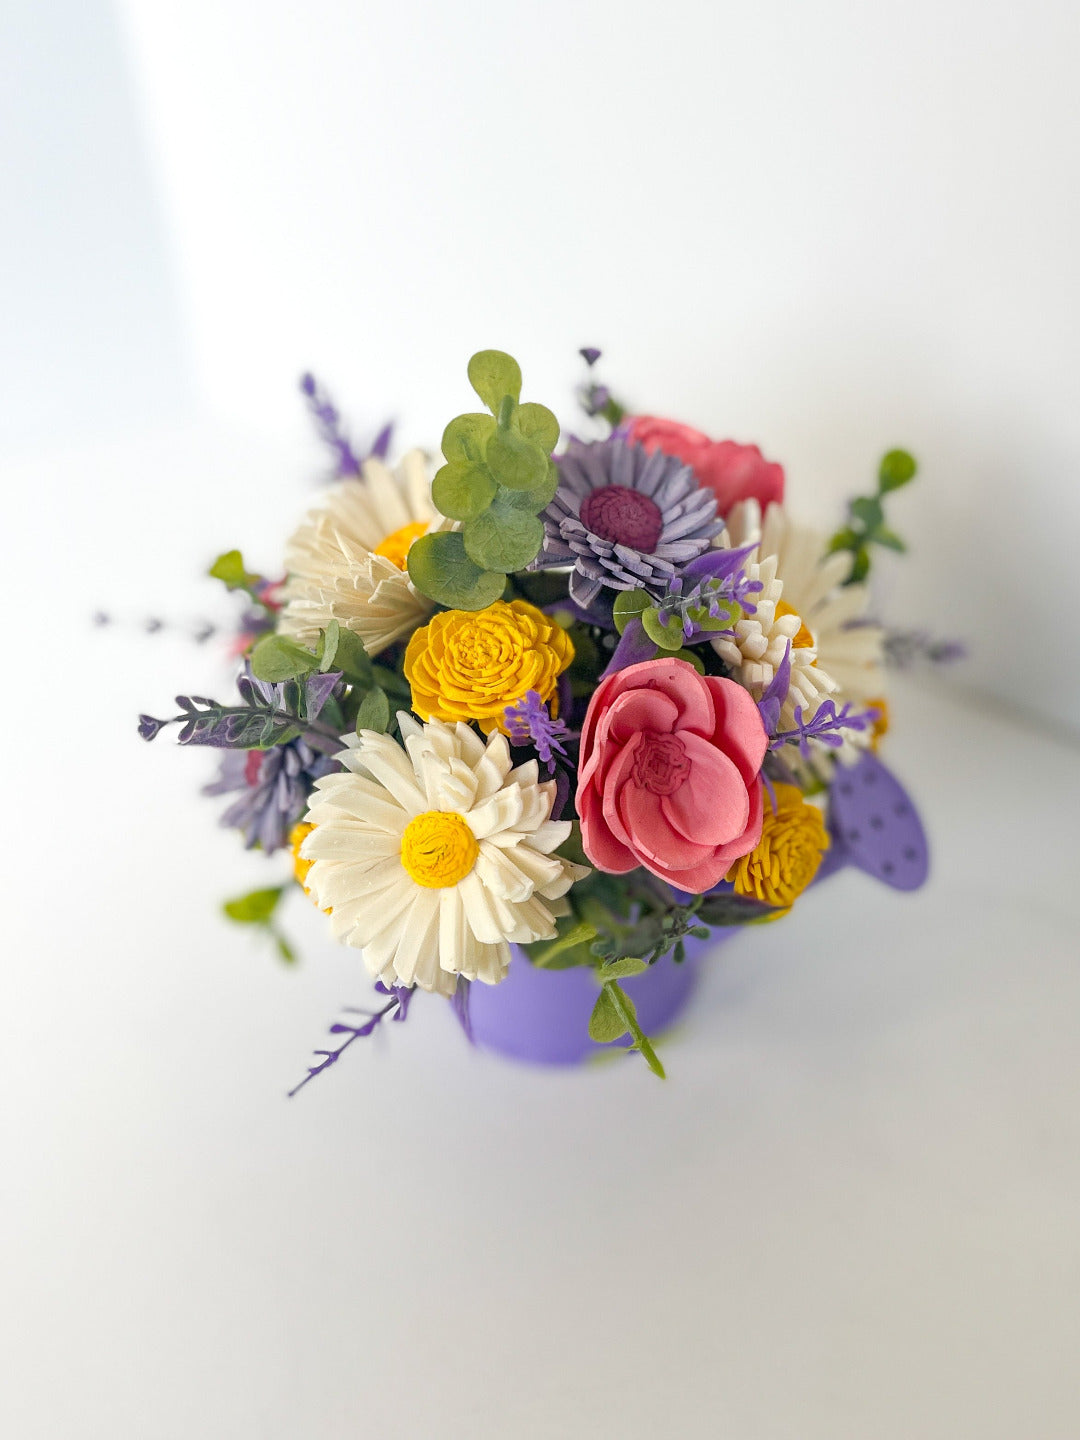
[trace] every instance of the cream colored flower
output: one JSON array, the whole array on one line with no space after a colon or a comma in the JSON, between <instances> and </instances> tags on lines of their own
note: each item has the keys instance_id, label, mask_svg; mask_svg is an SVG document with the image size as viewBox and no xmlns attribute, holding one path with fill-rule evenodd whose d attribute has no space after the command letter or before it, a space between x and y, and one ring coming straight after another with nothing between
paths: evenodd
<instances>
[{"instance_id":1,"label":"cream colored flower","mask_svg":"<svg viewBox=\"0 0 1080 1440\"><path fill-rule=\"evenodd\" d=\"M398 717L405 748L387 736L363 730L338 757L346 769L318 780L307 818L314 828L302 843L301 857L312 862L304 884L327 916L337 939L362 949L369 972L387 985L401 984L452 995L459 975L492 984L505 978L510 958L509 945L554 937L556 916L567 913L563 895L587 870L551 853L569 837L571 822L550 820L556 782L539 782L536 760L513 768L507 739L496 731L485 742L467 724L421 723L402 712Z\"/></svg>"},{"instance_id":2,"label":"cream colored flower","mask_svg":"<svg viewBox=\"0 0 1080 1440\"><path fill-rule=\"evenodd\" d=\"M371 656L412 632L432 612L433 604L412 585L405 567L409 545L421 534L450 525L432 506L425 456L416 449L404 455L395 472L375 458L364 461L361 478L338 481L311 511L289 541L286 552L287 579L279 630L310 647L332 618L356 633Z\"/></svg>"},{"instance_id":3,"label":"cream colored flower","mask_svg":"<svg viewBox=\"0 0 1080 1440\"><path fill-rule=\"evenodd\" d=\"M835 692L838 686L818 663L818 654L811 635L798 613L784 603L784 586L777 574L778 562L775 555L755 557L751 554L744 566L747 577L762 584L762 590L753 596L756 611L736 621L733 635L718 635L710 643L731 670L732 676L760 700L782 662L790 644L791 665L789 691L781 710L780 729L795 727L794 709L801 706L804 718L812 717L823 700Z\"/></svg>"},{"instance_id":4,"label":"cream colored flower","mask_svg":"<svg viewBox=\"0 0 1080 1440\"><path fill-rule=\"evenodd\" d=\"M736 548L757 542L746 569L750 578L760 578L767 588L756 598L759 613L736 623L734 639L717 638L713 646L737 676L759 699L782 660L788 639L792 645L792 687L781 715L780 729L794 728L794 706L802 705L804 719L810 718L828 695L839 708L849 701L858 707L884 693L883 632L879 626L864 622L871 598L866 585L844 585L853 560L849 552L826 554L826 537L811 528L793 522L779 504L770 504L763 519L759 503L751 499L737 504L728 515L726 541ZM842 746L835 750L813 742L811 748L823 759L850 760L873 739L871 729L862 732L846 730Z\"/></svg>"},{"instance_id":5,"label":"cream colored flower","mask_svg":"<svg viewBox=\"0 0 1080 1440\"><path fill-rule=\"evenodd\" d=\"M726 521L732 546L741 546L759 540L759 555L774 555L777 560L777 577L783 585L783 599L800 617L811 634L819 666L837 683L836 702L865 702L882 694L885 688L883 629L865 621L871 599L868 587L862 584L845 585L853 561L850 552L826 553L826 539L820 532L792 521L779 504L769 504L763 520L757 501L751 500L736 505Z\"/></svg>"}]
</instances>

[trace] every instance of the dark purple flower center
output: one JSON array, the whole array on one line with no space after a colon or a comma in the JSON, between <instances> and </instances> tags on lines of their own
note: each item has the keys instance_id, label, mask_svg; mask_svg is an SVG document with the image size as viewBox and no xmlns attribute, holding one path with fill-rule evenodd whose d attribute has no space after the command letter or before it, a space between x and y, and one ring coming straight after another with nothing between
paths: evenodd
<instances>
[{"instance_id":1,"label":"dark purple flower center","mask_svg":"<svg viewBox=\"0 0 1080 1440\"><path fill-rule=\"evenodd\" d=\"M638 786L658 795L670 795L679 789L688 777L691 767L683 743L676 735L645 731L637 748L633 769L633 779Z\"/></svg>"},{"instance_id":2,"label":"dark purple flower center","mask_svg":"<svg viewBox=\"0 0 1080 1440\"><path fill-rule=\"evenodd\" d=\"M580 516L582 522L592 533L605 540L634 549L647 554L653 552L660 539L663 527L662 512L653 499L637 491L618 485L609 485L591 492L581 505Z\"/></svg>"}]
</instances>

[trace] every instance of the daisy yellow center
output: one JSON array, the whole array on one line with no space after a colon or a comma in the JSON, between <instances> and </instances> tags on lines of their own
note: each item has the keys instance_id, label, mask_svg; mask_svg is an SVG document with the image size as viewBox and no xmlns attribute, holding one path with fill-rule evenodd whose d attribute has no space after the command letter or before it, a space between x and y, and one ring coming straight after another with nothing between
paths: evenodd
<instances>
[{"instance_id":1,"label":"daisy yellow center","mask_svg":"<svg viewBox=\"0 0 1080 1440\"><path fill-rule=\"evenodd\" d=\"M782 599L777 602L775 609L775 614L777 618L784 616L794 615L800 619L800 628L791 643L793 648L811 648L815 643L811 632L803 620L802 621L794 607Z\"/></svg>"},{"instance_id":2,"label":"daisy yellow center","mask_svg":"<svg viewBox=\"0 0 1080 1440\"><path fill-rule=\"evenodd\" d=\"M455 812L428 811L409 821L402 835L401 860L404 869L417 884L427 888L443 888L456 885L471 872L479 853L477 841L463 818Z\"/></svg>"},{"instance_id":3,"label":"daisy yellow center","mask_svg":"<svg viewBox=\"0 0 1080 1440\"><path fill-rule=\"evenodd\" d=\"M401 527L385 538L376 548L374 553L389 560L401 570L405 570L408 552L413 542L427 531L428 526L426 521L416 521Z\"/></svg>"}]
</instances>

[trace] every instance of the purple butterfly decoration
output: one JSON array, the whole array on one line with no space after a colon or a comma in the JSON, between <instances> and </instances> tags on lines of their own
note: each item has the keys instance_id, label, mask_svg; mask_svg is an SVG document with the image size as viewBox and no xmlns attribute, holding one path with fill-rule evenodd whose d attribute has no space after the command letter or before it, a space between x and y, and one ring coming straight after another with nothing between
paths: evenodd
<instances>
[{"instance_id":1,"label":"purple butterfly decoration","mask_svg":"<svg viewBox=\"0 0 1080 1440\"><path fill-rule=\"evenodd\" d=\"M897 890L908 891L919 888L927 878L929 863L928 843L915 806L899 781L872 753L866 753L854 766L839 766L831 788L829 822L834 842L822 865L818 879L849 862Z\"/></svg>"}]
</instances>

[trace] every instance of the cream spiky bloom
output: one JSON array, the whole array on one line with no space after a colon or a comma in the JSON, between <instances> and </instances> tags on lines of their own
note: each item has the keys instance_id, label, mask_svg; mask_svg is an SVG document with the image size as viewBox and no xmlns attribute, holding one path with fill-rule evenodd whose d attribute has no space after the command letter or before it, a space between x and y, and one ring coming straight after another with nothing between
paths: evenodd
<instances>
[{"instance_id":1,"label":"cream spiky bloom","mask_svg":"<svg viewBox=\"0 0 1080 1440\"><path fill-rule=\"evenodd\" d=\"M826 553L827 538L812 528L792 521L779 504L769 504L764 517L756 500L745 501L733 508L727 520L730 543L738 548L757 540L759 552L750 559L769 554L777 558L777 578L782 584L783 601L795 611L809 630L819 665L836 684L836 702L866 702L881 696L885 688L884 667L884 632L879 625L865 622L871 599L868 587L862 584L846 585L853 559L851 552Z\"/></svg>"},{"instance_id":2,"label":"cream spiky bloom","mask_svg":"<svg viewBox=\"0 0 1080 1440\"><path fill-rule=\"evenodd\" d=\"M492 984L506 978L510 945L554 937L556 917L568 912L563 896L588 870L551 853L570 836L571 822L550 820L556 782L539 782L535 759L514 768L505 736L496 731L485 742L465 723L419 722L402 711L398 717L405 748L386 735L364 730L337 755L346 770L322 777L311 798L307 821L314 826L301 845L301 858L313 862L303 881L342 942L362 949L369 972L387 985L406 985L452 995L459 976Z\"/></svg>"},{"instance_id":3,"label":"cream spiky bloom","mask_svg":"<svg viewBox=\"0 0 1080 1440\"><path fill-rule=\"evenodd\" d=\"M755 698L760 700L790 648L790 681L788 693L781 710L779 729L795 728L795 707L801 707L804 720L812 717L824 699L836 692L837 684L818 663L818 654L810 632L796 611L784 603L784 585L778 575L778 560L775 555L748 556L743 568L748 579L759 581L763 589L752 596L756 611L735 621L732 634L719 634L710 643L731 670L732 677L747 688Z\"/></svg>"},{"instance_id":4,"label":"cream spiky bloom","mask_svg":"<svg viewBox=\"0 0 1080 1440\"><path fill-rule=\"evenodd\" d=\"M339 480L310 512L289 541L286 552L287 579L279 630L310 647L333 618L358 635L370 656L409 634L429 616L434 605L412 585L405 567L409 545L422 533L450 525L433 508L424 452L412 450L403 457L395 472L376 458L364 461L360 478Z\"/></svg>"}]
</instances>

